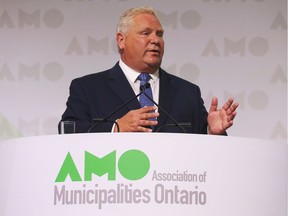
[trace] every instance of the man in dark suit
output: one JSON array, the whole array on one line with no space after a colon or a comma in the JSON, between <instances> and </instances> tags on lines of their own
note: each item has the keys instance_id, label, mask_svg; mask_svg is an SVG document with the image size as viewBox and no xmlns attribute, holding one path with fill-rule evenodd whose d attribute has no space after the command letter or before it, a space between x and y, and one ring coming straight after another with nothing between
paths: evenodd
<instances>
[{"instance_id":1,"label":"man in dark suit","mask_svg":"<svg viewBox=\"0 0 288 216\"><path fill-rule=\"evenodd\" d=\"M152 8L140 7L142 8L133 8L124 12L119 21L116 37L118 48L120 55L120 59L113 68L105 71L89 75L73 80L70 87L70 95L67 102L67 108L62 117L62 121L67 120L71 120L76 122L76 132L87 132L90 130L94 132L142 132L162 131L167 132L181 132L183 128L177 124L190 123L189 127L185 128L186 132L190 133L211 134L225 134L227 128L232 126L238 104L233 102L232 97L218 110L218 102L216 97L212 98L211 106L208 114L202 100L199 87L194 84L172 75L160 68L164 51L164 42L163 37L164 31L155 13ZM152 91L153 95L153 99L163 110L151 105L141 107L140 103L135 96L140 93L140 85L139 74L149 74L147 82L151 84L146 88ZM104 121L96 124L92 120L99 119L103 119L134 97L135 98ZM164 109L168 115L163 111Z\"/></svg>"}]
</instances>

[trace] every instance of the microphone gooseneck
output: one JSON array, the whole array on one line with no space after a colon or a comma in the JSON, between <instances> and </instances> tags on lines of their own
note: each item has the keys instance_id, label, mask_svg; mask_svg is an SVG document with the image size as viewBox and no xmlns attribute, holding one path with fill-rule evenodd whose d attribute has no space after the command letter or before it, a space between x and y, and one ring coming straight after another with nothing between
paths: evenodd
<instances>
[{"instance_id":1,"label":"microphone gooseneck","mask_svg":"<svg viewBox=\"0 0 288 216\"><path fill-rule=\"evenodd\" d=\"M107 122L114 122L116 125L118 132L120 132L120 128L118 123L115 121L109 120L110 117L126 106L131 102L144 93L145 89L149 88L150 86L150 84L149 83L145 83L145 84L140 86L140 93L133 97L128 101L119 107L107 116L105 118L101 119L93 119L93 122L95 122L89 129L87 132L89 133L96 127L102 123Z\"/></svg>"},{"instance_id":2,"label":"microphone gooseneck","mask_svg":"<svg viewBox=\"0 0 288 216\"><path fill-rule=\"evenodd\" d=\"M182 131L184 133L186 133L186 131L184 127L180 124L170 115L157 103L148 95L145 93L145 89L149 88L150 87L150 83L146 82L148 83L143 84L145 85L140 86L141 93L142 91L143 93L153 104L157 106L157 108L163 112L175 125L175 126L179 127ZM165 126L164 124L163 128ZM161 126L160 128L162 128ZM158 131L157 129L156 131Z\"/></svg>"},{"instance_id":3,"label":"microphone gooseneck","mask_svg":"<svg viewBox=\"0 0 288 216\"><path fill-rule=\"evenodd\" d=\"M120 133L120 128L118 123L115 121L109 120L110 117L126 106L131 102L142 94L143 94L160 110L174 123L172 124L164 125L160 127L156 130L156 132L165 127L176 126L181 129L182 133L186 133L186 131L184 127L187 126L187 123L179 123L170 115L157 103L148 95L144 91L148 88L150 88L150 83L148 83L148 82L143 85L140 86L140 93L139 93L128 101L119 107L103 119L93 119L94 124L89 128L88 133L89 133L96 127L102 123L107 122L112 122L116 125L118 133L119 131Z\"/></svg>"}]
</instances>

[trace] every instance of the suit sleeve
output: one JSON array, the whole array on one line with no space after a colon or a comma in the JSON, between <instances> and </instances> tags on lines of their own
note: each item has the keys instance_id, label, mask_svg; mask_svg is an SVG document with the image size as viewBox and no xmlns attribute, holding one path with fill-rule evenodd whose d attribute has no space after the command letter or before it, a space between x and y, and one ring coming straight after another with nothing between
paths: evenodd
<instances>
[{"instance_id":1,"label":"suit sleeve","mask_svg":"<svg viewBox=\"0 0 288 216\"><path fill-rule=\"evenodd\" d=\"M86 90L84 83L81 82L81 79L74 79L71 83L70 87L70 91L67 103L66 104L67 107L64 113L63 113L61 121L69 120L77 122L76 123L76 133L86 133L94 123L93 122L93 116L91 116L91 108L88 96L87 88ZM112 127L113 123L109 122L105 122L105 123L100 124L91 131L92 132L111 132ZM61 124L58 124L58 130L60 133L59 129L59 125Z\"/></svg>"},{"instance_id":2,"label":"suit sleeve","mask_svg":"<svg viewBox=\"0 0 288 216\"><path fill-rule=\"evenodd\" d=\"M197 121L199 124L198 133L203 134L207 134L208 123L207 120L208 114L206 109L204 105L204 102L201 96L201 92L199 87L197 85L197 89L196 93L197 91L198 105L199 106L197 110L199 112L196 118L198 118Z\"/></svg>"}]
</instances>

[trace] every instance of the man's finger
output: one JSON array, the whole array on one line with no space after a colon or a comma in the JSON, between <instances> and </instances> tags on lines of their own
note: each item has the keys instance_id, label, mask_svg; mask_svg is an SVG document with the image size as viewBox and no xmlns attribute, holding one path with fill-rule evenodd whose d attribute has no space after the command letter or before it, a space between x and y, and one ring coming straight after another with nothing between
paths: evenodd
<instances>
[{"instance_id":1,"label":"man's finger","mask_svg":"<svg viewBox=\"0 0 288 216\"><path fill-rule=\"evenodd\" d=\"M217 97L213 97L212 99L210 108L209 113L217 110L218 104L218 98Z\"/></svg>"},{"instance_id":2,"label":"man's finger","mask_svg":"<svg viewBox=\"0 0 288 216\"><path fill-rule=\"evenodd\" d=\"M234 98L229 98L228 100L222 107L226 112L231 106L233 104Z\"/></svg>"},{"instance_id":3,"label":"man's finger","mask_svg":"<svg viewBox=\"0 0 288 216\"><path fill-rule=\"evenodd\" d=\"M153 111L154 111L158 108L154 106L145 106L147 107L143 107L139 109L139 112L142 113L147 113Z\"/></svg>"}]
</instances>

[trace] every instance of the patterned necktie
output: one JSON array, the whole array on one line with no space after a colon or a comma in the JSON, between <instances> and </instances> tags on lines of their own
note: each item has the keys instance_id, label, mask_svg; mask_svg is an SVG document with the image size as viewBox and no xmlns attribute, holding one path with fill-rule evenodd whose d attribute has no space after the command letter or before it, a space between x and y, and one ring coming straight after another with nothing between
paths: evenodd
<instances>
[{"instance_id":1,"label":"patterned necktie","mask_svg":"<svg viewBox=\"0 0 288 216\"><path fill-rule=\"evenodd\" d=\"M153 99L151 87L150 86L144 90L145 94L142 93L139 98L139 100L141 107L148 106L154 106L153 102L147 97L146 97L145 93L146 94L152 99ZM138 78L140 81L140 90L142 85L143 86L147 83L148 83L151 78L149 74L145 73L141 73L138 77Z\"/></svg>"},{"instance_id":2,"label":"patterned necktie","mask_svg":"<svg viewBox=\"0 0 288 216\"><path fill-rule=\"evenodd\" d=\"M139 98L139 100L141 107L148 106L154 106L154 104L145 94L146 94L152 99L153 99L151 86L149 85L150 86L144 89L145 95L144 93L141 94ZM138 78L140 81L140 89L142 92L141 86L143 86L147 83L148 83L151 78L151 76L149 74L145 73L141 73L138 77ZM157 119L155 118L150 118L149 120L155 121ZM152 128L153 130L153 127Z\"/></svg>"}]
</instances>

